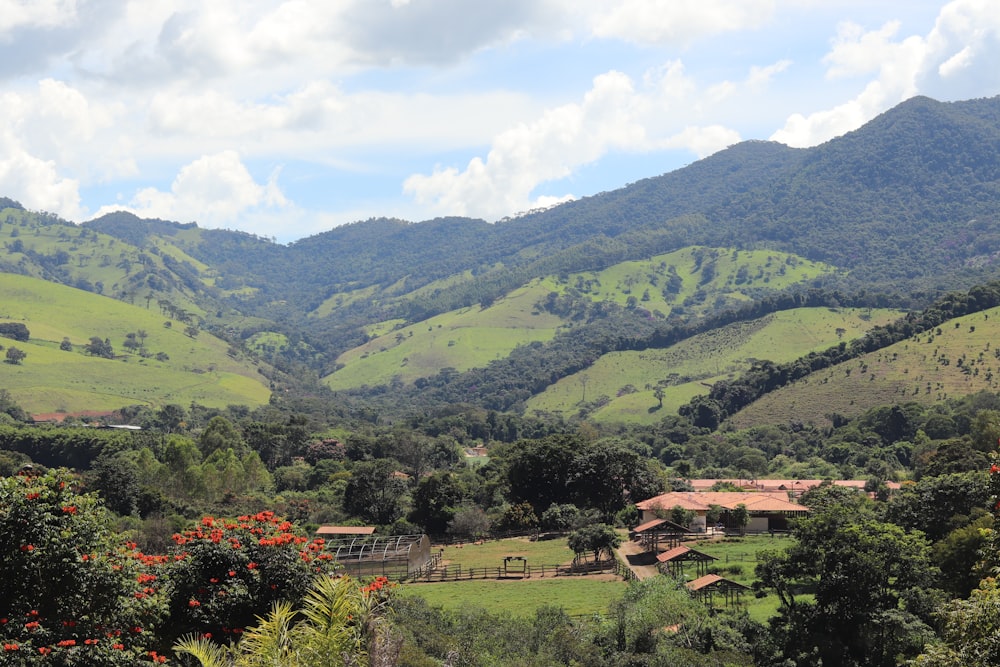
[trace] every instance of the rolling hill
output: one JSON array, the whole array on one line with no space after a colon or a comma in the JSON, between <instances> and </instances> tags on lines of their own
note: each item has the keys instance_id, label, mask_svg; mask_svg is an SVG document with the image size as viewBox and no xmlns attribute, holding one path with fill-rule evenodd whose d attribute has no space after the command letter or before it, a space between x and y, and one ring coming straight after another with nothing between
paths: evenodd
<instances>
[{"instance_id":1,"label":"rolling hill","mask_svg":"<svg viewBox=\"0 0 1000 667\"><path fill-rule=\"evenodd\" d=\"M259 373L259 366L221 340L207 334L198 334L162 315L156 307L146 308L26 276L0 274L0 321L23 323L32 334L27 342L0 339L5 348L13 346L28 354L21 364L0 364L0 383L28 412L76 412L90 410L112 410L128 405L198 404L222 408L229 404L260 405L269 401L269 382ZM87 353L86 348L92 337L109 342L115 354L111 359ZM137 345L131 352L125 344L130 333Z\"/></svg>"},{"instance_id":2,"label":"rolling hill","mask_svg":"<svg viewBox=\"0 0 1000 667\"><path fill-rule=\"evenodd\" d=\"M793 301L811 290L824 290L830 304L887 308L920 308L944 291L967 288L996 278L1000 251L1000 98L944 103L919 96L900 104L857 130L810 149L794 149L770 142L746 141L680 170L633 183L620 189L496 223L454 217L417 222L383 218L362 221L284 245L254 235L115 213L77 225L0 198L0 270L113 297L220 337L234 349L260 356L297 378L325 377L329 386L341 391L418 385L403 401L467 401L494 409L522 409L553 384L585 371L607 352L663 348L714 323L731 324L726 314L778 295ZM501 385L493 398L482 394L483 382ZM638 404L604 416L637 414ZM533 378L516 380L533 366ZM627 391L628 400L650 402ZM796 302L767 312L806 305ZM749 320L765 315L747 310Z\"/></svg>"},{"instance_id":3,"label":"rolling hill","mask_svg":"<svg viewBox=\"0 0 1000 667\"><path fill-rule=\"evenodd\" d=\"M1000 335L1000 307L949 320L935 329L813 374L778 390L767 394L733 416L730 421L734 426L743 427L767 423L787 423L794 420L805 423L828 424L830 415L855 417L873 406L915 402L927 405L983 391L1000 392L1000 349L994 344Z\"/></svg>"}]
</instances>

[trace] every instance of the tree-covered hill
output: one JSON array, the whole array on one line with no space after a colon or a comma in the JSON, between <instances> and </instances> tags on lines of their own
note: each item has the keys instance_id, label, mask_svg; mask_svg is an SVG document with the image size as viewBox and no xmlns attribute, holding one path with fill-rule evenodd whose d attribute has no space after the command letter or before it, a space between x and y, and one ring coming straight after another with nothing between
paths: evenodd
<instances>
[{"instance_id":1,"label":"tree-covered hill","mask_svg":"<svg viewBox=\"0 0 1000 667\"><path fill-rule=\"evenodd\" d=\"M963 289L994 279L1000 254L1000 98L943 103L920 96L903 103L855 131L811 149L794 149L772 142L746 141L677 171L639 181L622 188L492 224L466 218L443 218L420 222L383 218L357 222L285 245L254 235L115 213L75 226L52 216L24 211L15 201L2 200L7 221L3 269L96 290L97 283L120 300L163 299L199 319L200 324L232 341L268 350L275 362L325 375L336 368L336 357L371 340L376 322L407 328L460 308L487 307L536 280L593 272L699 245L738 251L765 250L786 252L831 266L834 270L794 288L818 287L856 295L870 305L901 307L927 303L944 290ZM597 358L592 350L571 364L550 369L548 382ZM605 340L597 322L586 322L574 334L579 340ZM658 337L639 322L625 338L639 338L654 346ZM699 327L684 310L673 309L670 323ZM742 298L763 299L767 290L744 289ZM444 356L437 370L461 366ZM720 301L716 312L734 304ZM537 361L534 373L549 363Z\"/></svg>"}]
</instances>

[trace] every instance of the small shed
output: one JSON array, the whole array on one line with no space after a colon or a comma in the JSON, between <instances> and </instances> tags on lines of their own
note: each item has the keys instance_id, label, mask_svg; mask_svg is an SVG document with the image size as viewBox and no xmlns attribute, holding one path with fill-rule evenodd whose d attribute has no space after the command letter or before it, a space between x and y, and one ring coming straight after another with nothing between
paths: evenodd
<instances>
[{"instance_id":1,"label":"small shed","mask_svg":"<svg viewBox=\"0 0 1000 667\"><path fill-rule=\"evenodd\" d=\"M695 572L699 577L707 574L708 564L718 559L710 555L682 545L671 549L662 553L657 556L658 566L662 572L678 577L683 576L684 564L691 562L695 564Z\"/></svg>"},{"instance_id":2,"label":"small shed","mask_svg":"<svg viewBox=\"0 0 1000 667\"><path fill-rule=\"evenodd\" d=\"M316 535L328 539L334 539L352 536L361 536L374 534L376 528L371 526L342 526L322 525L316 531Z\"/></svg>"},{"instance_id":3,"label":"small shed","mask_svg":"<svg viewBox=\"0 0 1000 667\"><path fill-rule=\"evenodd\" d=\"M425 535L377 536L369 534L327 542L327 551L334 555L334 560L343 568L344 572L356 577L382 576L398 580L406 579L426 566L431 560L430 539Z\"/></svg>"},{"instance_id":4,"label":"small shed","mask_svg":"<svg viewBox=\"0 0 1000 667\"><path fill-rule=\"evenodd\" d=\"M638 540L647 551L658 551L661 543L665 543L667 547L674 547L679 545L682 539L691 532L687 528L666 519L655 518L637 526L631 531L633 540Z\"/></svg>"},{"instance_id":5,"label":"small shed","mask_svg":"<svg viewBox=\"0 0 1000 667\"><path fill-rule=\"evenodd\" d=\"M752 590L746 586L714 574L709 574L687 583L686 586L691 593L709 606L713 606L714 597L717 593L723 597L725 606L740 604L740 594Z\"/></svg>"}]
</instances>

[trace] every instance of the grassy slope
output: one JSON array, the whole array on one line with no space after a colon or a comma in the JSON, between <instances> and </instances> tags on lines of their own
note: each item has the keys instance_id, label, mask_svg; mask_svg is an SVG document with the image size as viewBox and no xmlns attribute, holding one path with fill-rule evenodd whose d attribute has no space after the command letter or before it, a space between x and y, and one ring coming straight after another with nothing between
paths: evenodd
<instances>
[{"instance_id":1,"label":"grassy slope","mask_svg":"<svg viewBox=\"0 0 1000 667\"><path fill-rule=\"evenodd\" d=\"M135 306L97 295L24 276L0 273L0 321L23 322L31 332L31 340L25 343L0 338L5 347L15 346L28 354L22 365L0 364L0 382L29 413L112 409L131 404L199 403L213 407L234 404L258 405L267 402L270 393L262 377L248 361L229 358L227 343L204 333L193 339L183 334L183 324L167 328L158 309ZM145 347L153 354L164 351L170 359L163 362L131 354L122 346L127 332L148 331ZM81 350L94 335L109 339L120 358L112 360L90 357ZM65 336L74 346L73 351L60 351L59 344Z\"/></svg>"},{"instance_id":2,"label":"grassy slope","mask_svg":"<svg viewBox=\"0 0 1000 667\"><path fill-rule=\"evenodd\" d=\"M928 404L985 390L1000 391L1000 360L995 342L1000 336L1000 309L992 309L946 322L937 332L926 333L829 369L818 372L790 386L766 395L733 417L732 422L739 427L763 423L784 423L794 419L808 423L828 424L825 415L835 413L853 417L875 406L904 403L911 401Z\"/></svg>"},{"instance_id":3,"label":"grassy slope","mask_svg":"<svg viewBox=\"0 0 1000 667\"><path fill-rule=\"evenodd\" d=\"M368 385L386 384L396 377L405 382L436 374L441 368L450 367L462 370L484 365L493 359L506 356L516 345L551 339L563 322L557 317L537 310L534 305L548 292L537 281L511 293L487 309L475 306L439 315L417 324L400 328L345 353L337 360L346 366L327 378L326 382L333 390Z\"/></svg>"},{"instance_id":4,"label":"grassy slope","mask_svg":"<svg viewBox=\"0 0 1000 667\"><path fill-rule=\"evenodd\" d=\"M518 345L549 340L562 328L573 324L537 307L551 293L562 295L568 292L595 302L612 301L625 306L633 296L637 306L664 317L679 306L691 315L710 310L718 300L739 301L747 299L739 289L782 289L834 270L830 267L773 251L746 251L693 247L643 260L624 262L602 271L571 274L561 279L553 276L533 281L485 309L475 306L439 315L423 322L387 331L388 326L374 326L370 332L380 335L364 345L346 352L337 361L345 366L324 380L333 390L386 384L396 379L405 383L437 373L441 369L449 366L460 371L482 366L506 355ZM672 272L680 279L680 288L674 293L663 294Z\"/></svg>"},{"instance_id":5,"label":"grassy slope","mask_svg":"<svg viewBox=\"0 0 1000 667\"><path fill-rule=\"evenodd\" d=\"M36 277L50 279L45 269L37 265L27 251L46 256L53 256L60 251L68 254L68 261L61 266L71 276L67 283L85 280L94 285L103 284L102 294L144 305L146 295L154 291L144 286L137 287L128 280L144 269L143 261L154 271L165 271L162 259L152 252L142 250L115 238L73 225L55 224L41 224L33 213L5 208L0 214L0 246L4 246L0 260L9 265L17 267L17 272ZM176 247L162 240L151 239L150 243L158 248L161 253L206 272L201 278L206 285L214 283L214 273ZM167 298L177 306L199 316L205 316L204 311L189 295L174 289L156 293L151 302L155 306L158 299ZM25 252L13 252L10 247L19 240Z\"/></svg>"},{"instance_id":6,"label":"grassy slope","mask_svg":"<svg viewBox=\"0 0 1000 667\"><path fill-rule=\"evenodd\" d=\"M586 389L586 401L591 403L603 395L609 399L607 405L594 411L590 417L596 421L654 423L697 395L706 393L712 382L733 377L749 367L752 361L766 359L779 363L793 360L811 351L823 350L837 343L841 337L848 340L859 336L872 327L892 321L901 314L897 311L861 309L804 308L776 313L751 322L738 323L697 336L666 349L611 353L602 357L586 371L564 378L527 402L527 410L542 410L569 416L578 413L584 403L584 384ZM665 384L663 409L658 411L653 389L661 382ZM634 394L624 389L628 384L635 388Z\"/></svg>"}]
</instances>

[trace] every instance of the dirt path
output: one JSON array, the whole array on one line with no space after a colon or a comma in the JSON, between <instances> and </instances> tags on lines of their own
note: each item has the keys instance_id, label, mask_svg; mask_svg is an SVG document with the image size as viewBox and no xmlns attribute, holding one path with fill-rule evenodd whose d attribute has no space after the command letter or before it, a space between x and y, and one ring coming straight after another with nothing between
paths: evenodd
<instances>
[{"instance_id":1,"label":"dirt path","mask_svg":"<svg viewBox=\"0 0 1000 667\"><path fill-rule=\"evenodd\" d=\"M630 568L639 580L643 580L657 576L659 574L655 557L649 551L643 551L642 545L630 540L625 540L616 550L617 554Z\"/></svg>"}]
</instances>

